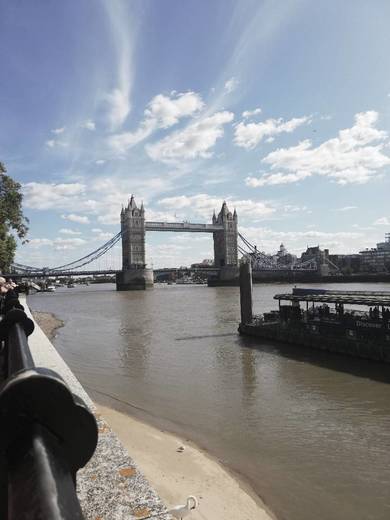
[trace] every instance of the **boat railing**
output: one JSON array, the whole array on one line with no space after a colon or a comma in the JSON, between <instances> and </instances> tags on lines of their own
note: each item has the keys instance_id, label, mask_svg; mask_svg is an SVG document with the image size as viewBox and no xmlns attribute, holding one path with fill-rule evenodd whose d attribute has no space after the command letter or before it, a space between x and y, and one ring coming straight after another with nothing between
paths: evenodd
<instances>
[{"instance_id":1,"label":"boat railing","mask_svg":"<svg viewBox=\"0 0 390 520\"><path fill-rule=\"evenodd\" d=\"M60 376L55 372L47 368L36 367L27 339L34 329L34 323L26 314L17 297L7 300L0 326L0 343L3 362L3 380L0 387L0 519L17 520L24 518L54 520L80 520L84 518L76 492L76 475L78 470L86 464L93 455L97 442L97 425L93 414L79 397L73 394Z\"/></svg>"}]
</instances>

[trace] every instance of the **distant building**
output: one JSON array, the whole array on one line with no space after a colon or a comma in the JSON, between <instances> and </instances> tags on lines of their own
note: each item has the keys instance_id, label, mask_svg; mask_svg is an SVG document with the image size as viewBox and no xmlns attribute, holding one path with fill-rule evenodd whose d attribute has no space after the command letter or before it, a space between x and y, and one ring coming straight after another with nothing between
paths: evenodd
<instances>
[{"instance_id":1,"label":"distant building","mask_svg":"<svg viewBox=\"0 0 390 520\"><path fill-rule=\"evenodd\" d=\"M384 242L377 243L377 247L360 251L361 261L361 270L371 272L390 272L390 233L386 233Z\"/></svg>"},{"instance_id":2,"label":"distant building","mask_svg":"<svg viewBox=\"0 0 390 520\"><path fill-rule=\"evenodd\" d=\"M316 260L317 264L322 265L320 264L325 264L329 257L329 249L327 249L321 250L319 246L316 246L312 247L307 247L307 250L301 254L301 262L303 263L308 261L314 259Z\"/></svg>"},{"instance_id":3,"label":"distant building","mask_svg":"<svg viewBox=\"0 0 390 520\"><path fill-rule=\"evenodd\" d=\"M343 274L348 274L359 273L361 270L361 255L356 253L356 254L329 254L329 260L339 267Z\"/></svg>"},{"instance_id":4,"label":"distant building","mask_svg":"<svg viewBox=\"0 0 390 520\"><path fill-rule=\"evenodd\" d=\"M286 248L282 242L278 251L274 257L278 266L285 266L289 265L290 266L295 264L296 260L296 256L288 252Z\"/></svg>"},{"instance_id":5,"label":"distant building","mask_svg":"<svg viewBox=\"0 0 390 520\"><path fill-rule=\"evenodd\" d=\"M191 264L191 268L204 268L213 267L214 265L214 261L211 259L205 259L200 263L195 263Z\"/></svg>"}]
</instances>

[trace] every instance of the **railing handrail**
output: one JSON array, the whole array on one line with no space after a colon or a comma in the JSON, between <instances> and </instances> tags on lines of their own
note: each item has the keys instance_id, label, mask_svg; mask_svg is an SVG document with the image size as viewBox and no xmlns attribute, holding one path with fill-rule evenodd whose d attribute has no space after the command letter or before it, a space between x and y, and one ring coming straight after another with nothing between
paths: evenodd
<instances>
[{"instance_id":1,"label":"railing handrail","mask_svg":"<svg viewBox=\"0 0 390 520\"><path fill-rule=\"evenodd\" d=\"M97 442L97 425L93 414L79 397L74 395L58 373L48 369L36 367L26 338L34 331L34 323L25 313L23 307L16 296L7 299L3 318L0 322L0 342L5 343L5 378L0 387L0 418L2 426L0 430L0 450L1 478L6 477L8 486L1 486L0 497L0 518L15 520L26 517L28 511L28 519L35 520L44 518L48 520L84 520L75 487L77 471L87 463L94 453Z\"/></svg>"}]
</instances>

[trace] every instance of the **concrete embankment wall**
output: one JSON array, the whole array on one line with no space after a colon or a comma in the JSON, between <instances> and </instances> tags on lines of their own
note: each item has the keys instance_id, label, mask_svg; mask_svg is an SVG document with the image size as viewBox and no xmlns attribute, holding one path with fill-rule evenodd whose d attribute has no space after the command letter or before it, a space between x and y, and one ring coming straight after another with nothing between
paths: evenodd
<instances>
[{"instance_id":1,"label":"concrete embankment wall","mask_svg":"<svg viewBox=\"0 0 390 520\"><path fill-rule=\"evenodd\" d=\"M30 349L36 366L49 368L55 371L66 381L72 392L82 398L95 414L99 428L99 439L96 452L85 468L79 471L77 475L77 492L86 520L125 520L140 519L154 515L163 520L171 520L172 516L167 513L164 505L158 496L137 468L136 465L109 426L96 412L95 406L75 376L37 324L35 322L35 330L29 338ZM27 314L33 319L26 302L22 301Z\"/></svg>"}]
</instances>

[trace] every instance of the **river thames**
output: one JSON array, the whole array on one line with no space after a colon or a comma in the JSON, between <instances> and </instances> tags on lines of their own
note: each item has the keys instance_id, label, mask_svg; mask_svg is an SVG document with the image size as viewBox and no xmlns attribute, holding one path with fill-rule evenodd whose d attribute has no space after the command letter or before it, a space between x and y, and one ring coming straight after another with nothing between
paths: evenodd
<instances>
[{"instance_id":1,"label":"river thames","mask_svg":"<svg viewBox=\"0 0 390 520\"><path fill-rule=\"evenodd\" d=\"M54 342L57 349L93 398L184 436L198 444L246 479L280 520L389 520L390 513L390 366L368 361L241 337L237 333L239 314L239 288L209 288L202 286L157 285L150 291L116 292L113 283L60 289L55 292L30 295L27 301L33 310L53 313L65 323ZM291 285L266 284L254 286L254 309L256 313L278 307L272 296L276 293L291 290ZM390 290L390 284L333 284L326 287L362 290Z\"/></svg>"}]
</instances>

